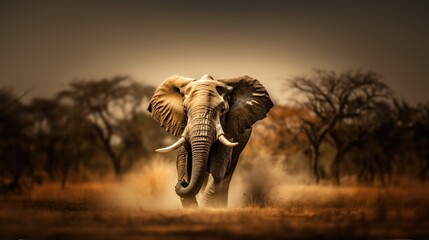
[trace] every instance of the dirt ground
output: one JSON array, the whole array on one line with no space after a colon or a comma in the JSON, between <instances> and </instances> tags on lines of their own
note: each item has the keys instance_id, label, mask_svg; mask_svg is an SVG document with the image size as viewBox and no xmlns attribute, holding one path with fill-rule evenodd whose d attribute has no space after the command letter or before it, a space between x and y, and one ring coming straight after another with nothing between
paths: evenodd
<instances>
[{"instance_id":1,"label":"dirt ground","mask_svg":"<svg viewBox=\"0 0 429 240\"><path fill-rule=\"evenodd\" d=\"M140 205L121 200L120 204L114 204L111 196L117 194L114 187L107 187L102 184L68 186L64 191L55 185L45 185L35 190L30 194L2 196L0 208L0 239L214 239L280 239L337 238L341 239L386 238L429 239L429 192L426 186L412 187L381 188L373 187L339 187L302 185L279 188L271 193L274 197L268 198L262 203L246 203L241 206L224 209L195 209L183 210L175 202L169 207L157 205L155 199L149 199L155 203ZM169 197L160 194L160 198ZM130 195L133 199L138 197Z\"/></svg>"}]
</instances>

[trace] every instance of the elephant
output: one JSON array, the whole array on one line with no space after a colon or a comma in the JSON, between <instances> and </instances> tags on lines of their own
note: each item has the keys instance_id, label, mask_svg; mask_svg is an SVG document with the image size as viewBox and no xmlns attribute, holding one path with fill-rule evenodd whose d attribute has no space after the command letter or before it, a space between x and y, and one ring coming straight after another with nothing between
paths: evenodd
<instances>
[{"instance_id":1,"label":"elephant","mask_svg":"<svg viewBox=\"0 0 429 240\"><path fill-rule=\"evenodd\" d=\"M228 202L228 191L232 176L238 162L239 158L251 135L253 124L259 120L263 119L274 105L267 91L259 81L246 75L215 80L209 75L205 75L198 79L176 76L169 77L157 88L150 102L148 109L154 119L158 121L165 130L180 138L170 146L155 150L159 152L169 152L177 150L176 164L178 176L178 181L175 187L175 192L180 198L183 208L198 207L196 196L200 191L206 207L226 207Z\"/></svg>"}]
</instances>

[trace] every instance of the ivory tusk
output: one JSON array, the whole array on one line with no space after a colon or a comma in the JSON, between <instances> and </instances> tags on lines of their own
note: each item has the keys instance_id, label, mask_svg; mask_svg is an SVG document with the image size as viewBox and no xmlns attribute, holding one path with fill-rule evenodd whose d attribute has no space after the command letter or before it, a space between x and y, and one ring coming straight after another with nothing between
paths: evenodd
<instances>
[{"instance_id":1,"label":"ivory tusk","mask_svg":"<svg viewBox=\"0 0 429 240\"><path fill-rule=\"evenodd\" d=\"M238 143L236 142L230 142L222 133L218 138L221 143L228 147L234 147L238 145Z\"/></svg>"},{"instance_id":2,"label":"ivory tusk","mask_svg":"<svg viewBox=\"0 0 429 240\"><path fill-rule=\"evenodd\" d=\"M224 136L224 132L222 127L221 124L217 124L216 127L216 136L219 141L223 144L228 147L234 147L239 144L236 142L231 142Z\"/></svg>"},{"instance_id":3,"label":"ivory tusk","mask_svg":"<svg viewBox=\"0 0 429 240\"><path fill-rule=\"evenodd\" d=\"M182 136L178 141L171 145L167 147L154 150L157 152L163 153L170 152L177 149L178 148L186 142L186 139Z\"/></svg>"}]
</instances>

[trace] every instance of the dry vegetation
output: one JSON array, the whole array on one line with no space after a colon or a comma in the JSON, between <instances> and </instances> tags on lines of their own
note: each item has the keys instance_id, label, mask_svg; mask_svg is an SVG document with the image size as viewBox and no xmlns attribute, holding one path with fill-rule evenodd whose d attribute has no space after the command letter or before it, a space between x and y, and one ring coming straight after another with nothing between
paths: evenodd
<instances>
[{"instance_id":1,"label":"dry vegetation","mask_svg":"<svg viewBox=\"0 0 429 240\"><path fill-rule=\"evenodd\" d=\"M174 165L159 159L153 163L125 176L121 181L82 183L69 184L66 189L61 189L60 184L45 184L26 194L3 196L0 212L0 238L5 239L170 239L202 238L207 239L232 238L237 239L316 238L429 238L429 207L427 203L429 199L429 188L420 184L407 184L408 187L368 187L346 186L338 187L319 185L310 185L292 181L293 177L282 174L275 166L271 167L257 165L256 169L265 169L260 176L266 179L268 184L257 185L248 180L255 177L252 169L244 165L236 177L231 188L230 209L199 209L183 210L172 188L175 176Z\"/></svg>"}]
</instances>

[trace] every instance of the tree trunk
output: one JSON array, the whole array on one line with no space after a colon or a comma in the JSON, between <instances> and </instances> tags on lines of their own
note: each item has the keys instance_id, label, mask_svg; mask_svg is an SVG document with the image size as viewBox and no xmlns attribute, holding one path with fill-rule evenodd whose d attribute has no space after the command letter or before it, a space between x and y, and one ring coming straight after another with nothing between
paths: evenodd
<instances>
[{"instance_id":1,"label":"tree trunk","mask_svg":"<svg viewBox=\"0 0 429 240\"><path fill-rule=\"evenodd\" d=\"M429 158L426 158L426 161L424 166L421 171L420 175L420 179L423 184L425 182L427 177L427 173L429 172Z\"/></svg>"},{"instance_id":2,"label":"tree trunk","mask_svg":"<svg viewBox=\"0 0 429 240\"><path fill-rule=\"evenodd\" d=\"M117 179L120 179L122 175L122 170L120 162L121 162L120 159L115 156L111 156L111 159L113 163L115 175Z\"/></svg>"},{"instance_id":3,"label":"tree trunk","mask_svg":"<svg viewBox=\"0 0 429 240\"><path fill-rule=\"evenodd\" d=\"M63 171L61 181L61 188L64 189L65 189L66 182L68 174L68 170L64 170L66 171Z\"/></svg>"},{"instance_id":4,"label":"tree trunk","mask_svg":"<svg viewBox=\"0 0 429 240\"><path fill-rule=\"evenodd\" d=\"M334 160L332 164L331 169L333 176L335 186L336 185L340 185L340 165L344 156L344 153L342 149L337 149L337 151L335 155Z\"/></svg>"},{"instance_id":5,"label":"tree trunk","mask_svg":"<svg viewBox=\"0 0 429 240\"><path fill-rule=\"evenodd\" d=\"M52 181L55 179L54 168L55 170L56 157L55 144L55 140L51 141L50 140L46 149L46 156L47 158L46 169L50 180Z\"/></svg>"},{"instance_id":6,"label":"tree trunk","mask_svg":"<svg viewBox=\"0 0 429 240\"><path fill-rule=\"evenodd\" d=\"M122 169L121 162L121 158L116 155L109 143L110 141L107 139L106 138L103 142L105 150L107 154L111 160L113 165L115 176L118 179L120 179L122 175Z\"/></svg>"},{"instance_id":7,"label":"tree trunk","mask_svg":"<svg viewBox=\"0 0 429 240\"><path fill-rule=\"evenodd\" d=\"M312 149L311 159L312 161L312 168L313 174L316 184L318 184L320 180L319 168L318 163L320 154L319 151L319 146L313 146Z\"/></svg>"}]
</instances>

